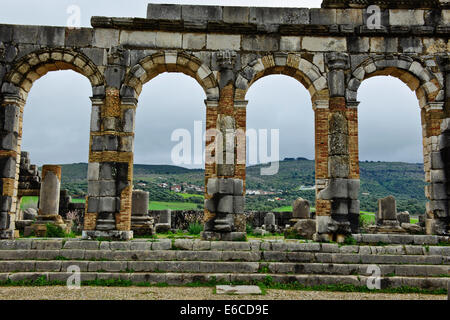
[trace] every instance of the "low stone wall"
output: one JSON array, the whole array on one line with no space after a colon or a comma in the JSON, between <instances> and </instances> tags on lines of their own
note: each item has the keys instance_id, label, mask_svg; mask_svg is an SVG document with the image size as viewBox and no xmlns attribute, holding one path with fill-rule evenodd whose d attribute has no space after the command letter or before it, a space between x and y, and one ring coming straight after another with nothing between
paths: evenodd
<instances>
[{"instance_id":1,"label":"low stone wall","mask_svg":"<svg viewBox=\"0 0 450 320\"><path fill-rule=\"evenodd\" d=\"M189 226L189 224L196 222L203 224L204 212L196 210L172 210L172 228L177 229L186 230ZM264 223L264 218L270 212L256 212L245 212L246 219L246 223L251 225L254 228L260 228ZM277 212L275 214L276 224L279 226L284 228L286 225L290 224L290 220L292 219L292 212ZM159 223L159 217L163 210L150 210L149 215L155 219L155 223Z\"/></svg>"},{"instance_id":2,"label":"low stone wall","mask_svg":"<svg viewBox=\"0 0 450 320\"><path fill-rule=\"evenodd\" d=\"M204 212L195 210L173 210L171 213L171 221L172 229L176 229L187 230L190 224L197 222L203 224ZM149 215L154 218L155 223L159 223L159 219L160 215L164 210L150 210Z\"/></svg>"}]
</instances>

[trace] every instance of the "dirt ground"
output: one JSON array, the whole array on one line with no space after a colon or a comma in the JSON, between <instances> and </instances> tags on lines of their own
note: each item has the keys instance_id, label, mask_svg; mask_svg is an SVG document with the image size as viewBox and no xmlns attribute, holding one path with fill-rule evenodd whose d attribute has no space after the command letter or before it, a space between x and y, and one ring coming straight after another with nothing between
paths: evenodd
<instances>
[{"instance_id":1,"label":"dirt ground","mask_svg":"<svg viewBox=\"0 0 450 320\"><path fill-rule=\"evenodd\" d=\"M240 296L218 295L214 294L213 288L162 287L82 287L78 290L70 290L64 286L53 286L49 287L0 287L0 300L186 300L187 297L190 300L447 300L447 295L403 294L365 293L359 293L300 291L268 290L266 295L254 296Z\"/></svg>"}]
</instances>

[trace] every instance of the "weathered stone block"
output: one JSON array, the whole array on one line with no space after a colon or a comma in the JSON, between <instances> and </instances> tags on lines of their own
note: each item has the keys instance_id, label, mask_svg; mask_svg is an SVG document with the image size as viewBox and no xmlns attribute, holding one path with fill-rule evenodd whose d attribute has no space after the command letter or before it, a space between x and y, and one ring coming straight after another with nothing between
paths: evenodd
<instances>
[{"instance_id":1,"label":"weathered stone block","mask_svg":"<svg viewBox=\"0 0 450 320\"><path fill-rule=\"evenodd\" d=\"M218 6L206 6L186 5L182 5L181 16L182 20L187 21L200 21L204 20L211 21L218 21L222 20L222 7Z\"/></svg>"},{"instance_id":2,"label":"weathered stone block","mask_svg":"<svg viewBox=\"0 0 450 320\"><path fill-rule=\"evenodd\" d=\"M424 17L424 10L414 10L394 9L390 9L389 12L389 24L393 26L423 25L425 24Z\"/></svg>"},{"instance_id":3,"label":"weathered stone block","mask_svg":"<svg viewBox=\"0 0 450 320\"><path fill-rule=\"evenodd\" d=\"M394 197L392 196L388 196L388 197L381 199L378 200L377 220L396 220L397 218L397 212L396 201Z\"/></svg>"},{"instance_id":4,"label":"weathered stone block","mask_svg":"<svg viewBox=\"0 0 450 320\"><path fill-rule=\"evenodd\" d=\"M293 24L309 24L309 13L308 9L302 8L275 8L251 7L250 10L250 23L255 23L261 25Z\"/></svg>"},{"instance_id":5,"label":"weathered stone block","mask_svg":"<svg viewBox=\"0 0 450 320\"><path fill-rule=\"evenodd\" d=\"M195 49L204 49L206 46L206 34L189 33L185 33L184 35L183 33L183 49L190 49L188 50Z\"/></svg>"},{"instance_id":6,"label":"weathered stone block","mask_svg":"<svg viewBox=\"0 0 450 320\"><path fill-rule=\"evenodd\" d=\"M240 50L241 39L241 35L232 35L212 34L208 34L207 37L207 49L214 50Z\"/></svg>"},{"instance_id":7,"label":"weathered stone block","mask_svg":"<svg viewBox=\"0 0 450 320\"><path fill-rule=\"evenodd\" d=\"M412 38L400 38L399 42L399 46L402 52L407 53L422 53L423 49L423 44L421 39L419 38L414 38L410 37Z\"/></svg>"},{"instance_id":8,"label":"weathered stone block","mask_svg":"<svg viewBox=\"0 0 450 320\"><path fill-rule=\"evenodd\" d=\"M331 178L344 178L348 177L349 173L349 157L347 156L331 156L329 157L328 166L329 174Z\"/></svg>"},{"instance_id":9,"label":"weathered stone block","mask_svg":"<svg viewBox=\"0 0 450 320\"><path fill-rule=\"evenodd\" d=\"M12 157L7 157L3 158L0 158L0 177L3 178L15 178L16 170L16 160Z\"/></svg>"},{"instance_id":10,"label":"weathered stone block","mask_svg":"<svg viewBox=\"0 0 450 320\"><path fill-rule=\"evenodd\" d=\"M347 198L348 196L348 180L346 179L331 179L329 182L328 186L323 190L319 192L318 197L319 199L326 200L330 200L334 198Z\"/></svg>"},{"instance_id":11,"label":"weathered stone block","mask_svg":"<svg viewBox=\"0 0 450 320\"><path fill-rule=\"evenodd\" d=\"M182 9L182 5L170 4L148 4L147 11L147 19L158 20L158 19L177 20L181 20Z\"/></svg>"},{"instance_id":12,"label":"weathered stone block","mask_svg":"<svg viewBox=\"0 0 450 320\"><path fill-rule=\"evenodd\" d=\"M245 209L245 197L243 196L234 196L233 199L234 203L233 204L233 210L235 214L240 214L244 213Z\"/></svg>"},{"instance_id":13,"label":"weathered stone block","mask_svg":"<svg viewBox=\"0 0 450 320\"><path fill-rule=\"evenodd\" d=\"M313 8L311 9L310 10L311 20L311 24L326 25L332 25L337 24L337 17L336 10L332 9L319 9Z\"/></svg>"},{"instance_id":14,"label":"weathered stone block","mask_svg":"<svg viewBox=\"0 0 450 320\"><path fill-rule=\"evenodd\" d=\"M227 6L223 7L223 21L226 23L239 23L246 24L250 21L249 20L250 9L246 7L232 7Z\"/></svg>"},{"instance_id":15,"label":"weathered stone block","mask_svg":"<svg viewBox=\"0 0 450 320\"><path fill-rule=\"evenodd\" d=\"M347 51L347 45L346 38L338 37L316 37L304 36L302 42L302 48L305 50L313 51L332 52L334 51L337 52Z\"/></svg>"},{"instance_id":16,"label":"weathered stone block","mask_svg":"<svg viewBox=\"0 0 450 320\"><path fill-rule=\"evenodd\" d=\"M309 201L306 200L302 198L299 198L294 201L293 206L293 212L292 217L295 219L309 219L310 217L310 206Z\"/></svg>"},{"instance_id":17,"label":"weathered stone block","mask_svg":"<svg viewBox=\"0 0 450 320\"><path fill-rule=\"evenodd\" d=\"M117 202L115 197L102 197L99 199L98 212L115 212L116 210L116 202Z\"/></svg>"},{"instance_id":18,"label":"weathered stone block","mask_svg":"<svg viewBox=\"0 0 450 320\"><path fill-rule=\"evenodd\" d=\"M297 52L301 50L301 38L297 36L282 36L280 42L280 50L282 51L286 51Z\"/></svg>"},{"instance_id":19,"label":"weathered stone block","mask_svg":"<svg viewBox=\"0 0 450 320\"><path fill-rule=\"evenodd\" d=\"M277 37L266 35L244 35L242 41L242 49L250 51L279 51L279 40Z\"/></svg>"},{"instance_id":20,"label":"weathered stone block","mask_svg":"<svg viewBox=\"0 0 450 320\"><path fill-rule=\"evenodd\" d=\"M94 28L93 46L96 47L109 49L109 48L118 46L119 44L119 30L115 29L106 29L96 28L95 30Z\"/></svg>"},{"instance_id":21,"label":"weathered stone block","mask_svg":"<svg viewBox=\"0 0 450 320\"><path fill-rule=\"evenodd\" d=\"M121 45L126 45L140 47L148 47L152 48L156 46L156 32L140 31L129 31L123 30L120 35L120 39L119 41Z\"/></svg>"},{"instance_id":22,"label":"weathered stone block","mask_svg":"<svg viewBox=\"0 0 450 320\"><path fill-rule=\"evenodd\" d=\"M233 213L234 209L233 196L229 195L225 196L224 196L219 199L217 207L217 212L222 213Z\"/></svg>"}]
</instances>

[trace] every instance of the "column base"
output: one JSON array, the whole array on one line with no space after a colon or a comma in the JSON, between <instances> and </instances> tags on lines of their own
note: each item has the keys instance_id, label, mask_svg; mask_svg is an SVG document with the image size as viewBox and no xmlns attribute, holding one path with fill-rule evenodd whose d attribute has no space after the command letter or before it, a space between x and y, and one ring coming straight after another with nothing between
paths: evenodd
<instances>
[{"instance_id":1,"label":"column base","mask_svg":"<svg viewBox=\"0 0 450 320\"><path fill-rule=\"evenodd\" d=\"M351 236L351 234L344 234L324 233L322 234L316 233L313 236L313 241L320 242L331 242L344 243L346 238L349 236Z\"/></svg>"},{"instance_id":2,"label":"column base","mask_svg":"<svg viewBox=\"0 0 450 320\"><path fill-rule=\"evenodd\" d=\"M224 233L209 231L205 231L201 233L201 235L202 239L208 241L245 241L246 239L246 233L244 232L230 232Z\"/></svg>"},{"instance_id":3,"label":"column base","mask_svg":"<svg viewBox=\"0 0 450 320\"><path fill-rule=\"evenodd\" d=\"M134 225L132 224L131 228L135 236L151 236L155 234L155 229L154 231L153 225Z\"/></svg>"},{"instance_id":4,"label":"column base","mask_svg":"<svg viewBox=\"0 0 450 320\"><path fill-rule=\"evenodd\" d=\"M3 230L1 231L0 232L0 239L5 240L11 240L15 238L15 234L16 234L14 230Z\"/></svg>"},{"instance_id":5,"label":"column base","mask_svg":"<svg viewBox=\"0 0 450 320\"><path fill-rule=\"evenodd\" d=\"M109 240L118 240L123 241L132 240L134 235L133 231L124 231L112 230L108 231L92 230L84 230L82 233L82 239L85 240L95 240L99 238L103 238Z\"/></svg>"},{"instance_id":6,"label":"column base","mask_svg":"<svg viewBox=\"0 0 450 320\"><path fill-rule=\"evenodd\" d=\"M383 220L376 225L372 225L367 227L367 232L370 233L374 233L393 234L403 234L408 232L405 229L401 228L399 222L396 220Z\"/></svg>"},{"instance_id":7,"label":"column base","mask_svg":"<svg viewBox=\"0 0 450 320\"><path fill-rule=\"evenodd\" d=\"M426 234L429 235L437 235L446 236L450 235L450 221L443 219L438 219L434 218L436 219L426 219L425 222L425 226Z\"/></svg>"}]
</instances>

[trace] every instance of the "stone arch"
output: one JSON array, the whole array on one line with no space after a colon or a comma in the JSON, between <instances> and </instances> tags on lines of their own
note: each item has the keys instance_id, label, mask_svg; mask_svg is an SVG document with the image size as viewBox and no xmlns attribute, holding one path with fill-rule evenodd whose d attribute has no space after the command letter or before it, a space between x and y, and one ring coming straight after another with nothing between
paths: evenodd
<instances>
[{"instance_id":1,"label":"stone arch","mask_svg":"<svg viewBox=\"0 0 450 320\"><path fill-rule=\"evenodd\" d=\"M346 98L348 105L358 106L357 92L362 82L367 79L376 76L393 76L405 83L411 90L416 92L421 112L425 182L429 185L425 186L425 194L429 201L426 206L427 224L427 234L441 234L448 226L448 222L441 216L448 216L448 196L446 190L449 179L447 172L450 172L448 164L442 160L442 146L440 145L441 129L445 115L444 75L440 72L434 59L423 61L414 57L405 55L381 55L369 58L360 64L353 72L347 84Z\"/></svg>"},{"instance_id":2,"label":"stone arch","mask_svg":"<svg viewBox=\"0 0 450 320\"><path fill-rule=\"evenodd\" d=\"M170 51L162 51L146 57L142 59L128 71L121 92L121 97L129 97L137 99L141 93L143 85L160 74L167 72L177 72L185 74L195 79L201 86L204 90L208 100L219 100L219 88L216 77L209 67L196 57L185 52Z\"/></svg>"},{"instance_id":3,"label":"stone arch","mask_svg":"<svg viewBox=\"0 0 450 320\"><path fill-rule=\"evenodd\" d=\"M360 64L353 72L347 84L346 98L348 102L357 102L357 92L362 82L367 79L376 76L392 76L397 78L404 82L412 91L415 91L418 98L420 107L423 108L430 103L444 101L443 76L441 73L435 73L422 61L406 55L391 55L387 56L382 55L369 58Z\"/></svg>"},{"instance_id":4,"label":"stone arch","mask_svg":"<svg viewBox=\"0 0 450 320\"><path fill-rule=\"evenodd\" d=\"M21 154L23 112L29 92L34 82L51 71L66 70L72 70L87 77L91 83L94 97L104 99L104 76L90 59L82 53L73 50L58 48L33 51L11 64L12 68L4 77L1 92L1 117L2 121L0 124L3 129L0 135L0 139L2 155L0 169L8 171L4 180L8 181L7 188L2 189L7 198L2 219L6 222L6 230L0 230L0 235L10 237L14 230L15 215L19 207L18 193L19 170ZM5 212L8 216L5 220Z\"/></svg>"},{"instance_id":5,"label":"stone arch","mask_svg":"<svg viewBox=\"0 0 450 320\"><path fill-rule=\"evenodd\" d=\"M4 80L5 84L8 88L4 89L2 93L14 93L10 90L16 91L19 95L21 99L26 100L28 94L34 82L46 74L51 71L66 70L72 70L83 75L89 79L93 88L105 85L105 80L103 75L97 67L87 56L80 52L59 48L35 51L19 59L14 65L11 71L6 74Z\"/></svg>"},{"instance_id":6,"label":"stone arch","mask_svg":"<svg viewBox=\"0 0 450 320\"><path fill-rule=\"evenodd\" d=\"M239 72L236 78L235 84L236 88L236 96L235 100L244 100L249 88L258 80L268 75L279 74L287 75L296 79L309 91L313 101L318 100L328 99L328 85L326 76L315 63L309 61L298 54L274 53L252 61Z\"/></svg>"}]
</instances>

